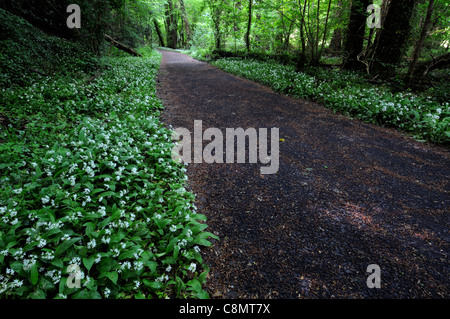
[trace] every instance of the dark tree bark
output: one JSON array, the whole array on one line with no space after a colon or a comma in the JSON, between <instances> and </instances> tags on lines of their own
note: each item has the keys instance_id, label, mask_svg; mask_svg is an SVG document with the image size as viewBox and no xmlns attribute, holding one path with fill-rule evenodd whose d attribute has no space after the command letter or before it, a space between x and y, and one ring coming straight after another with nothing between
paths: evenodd
<instances>
[{"instance_id":1,"label":"dark tree bark","mask_svg":"<svg viewBox=\"0 0 450 319\"><path fill-rule=\"evenodd\" d=\"M248 53L250 50L250 34L251 30L252 14L252 4L253 0L249 0L249 5L248 10L249 8L248 18L247 31L245 37L246 47Z\"/></svg>"},{"instance_id":2,"label":"dark tree bark","mask_svg":"<svg viewBox=\"0 0 450 319\"><path fill-rule=\"evenodd\" d=\"M431 25L431 20L435 2L435 0L430 0L428 5L427 12L419 40L416 44L413 55L413 59L409 67L407 77L410 82L413 75L417 65L418 60L420 56L427 33Z\"/></svg>"},{"instance_id":3,"label":"dark tree bark","mask_svg":"<svg viewBox=\"0 0 450 319\"><path fill-rule=\"evenodd\" d=\"M426 62L418 63L413 75L419 77L426 76L429 72L433 70L440 69L450 68L450 53L446 53L438 57Z\"/></svg>"},{"instance_id":4,"label":"dark tree bark","mask_svg":"<svg viewBox=\"0 0 450 319\"><path fill-rule=\"evenodd\" d=\"M156 30L160 44L162 47L166 47L165 46L164 40L158 23L155 18L154 20L155 30Z\"/></svg>"},{"instance_id":5,"label":"dark tree bark","mask_svg":"<svg viewBox=\"0 0 450 319\"><path fill-rule=\"evenodd\" d=\"M369 0L361 0L357 1L353 1L350 14L350 18L347 30L345 44L344 49L345 53L344 68L351 70L360 70L364 68L364 65L358 61L358 57L363 50L364 44L364 39L367 15L366 12L367 7L370 5L371 1Z\"/></svg>"},{"instance_id":6,"label":"dark tree bark","mask_svg":"<svg viewBox=\"0 0 450 319\"><path fill-rule=\"evenodd\" d=\"M173 5L172 0L168 0L166 4L166 24L167 42L167 46L173 49L176 49L177 47L178 38L177 33L177 20L175 14L174 6Z\"/></svg>"},{"instance_id":7,"label":"dark tree bark","mask_svg":"<svg viewBox=\"0 0 450 319\"><path fill-rule=\"evenodd\" d=\"M307 0L304 1L303 8L302 7L301 0L299 0L299 11L301 15L300 18L300 33L301 49L298 56L296 66L296 71L299 72L305 67L306 61L306 40L304 28L305 26L305 17Z\"/></svg>"},{"instance_id":8,"label":"dark tree bark","mask_svg":"<svg viewBox=\"0 0 450 319\"><path fill-rule=\"evenodd\" d=\"M374 56L373 71L376 73L388 74L392 73L395 67L401 60L405 45L411 29L411 20L417 0L404 0L400 1L391 1L377 45Z\"/></svg>"},{"instance_id":9,"label":"dark tree bark","mask_svg":"<svg viewBox=\"0 0 450 319\"><path fill-rule=\"evenodd\" d=\"M185 5L183 0L179 0L181 9L184 27L185 35L185 44L187 44L192 38L192 34L189 21L187 17L187 15Z\"/></svg>"},{"instance_id":10,"label":"dark tree bark","mask_svg":"<svg viewBox=\"0 0 450 319\"><path fill-rule=\"evenodd\" d=\"M333 52L340 52L342 49L342 31L341 27L338 26L335 30L334 28L332 39L331 38L329 49ZM333 16L334 19L338 20L339 24L342 20L342 15L343 7L342 0L339 0L337 4L337 8Z\"/></svg>"},{"instance_id":11,"label":"dark tree bark","mask_svg":"<svg viewBox=\"0 0 450 319\"><path fill-rule=\"evenodd\" d=\"M119 49L132 55L142 57L142 55L131 48L117 41L108 35L105 34L105 39L109 42L115 46Z\"/></svg>"}]
</instances>

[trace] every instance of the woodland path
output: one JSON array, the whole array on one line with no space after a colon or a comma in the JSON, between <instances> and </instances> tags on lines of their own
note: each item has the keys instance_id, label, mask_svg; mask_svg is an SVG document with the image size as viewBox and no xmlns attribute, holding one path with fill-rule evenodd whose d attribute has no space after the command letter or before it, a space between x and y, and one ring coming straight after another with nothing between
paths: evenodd
<instances>
[{"instance_id":1,"label":"woodland path","mask_svg":"<svg viewBox=\"0 0 450 319\"><path fill-rule=\"evenodd\" d=\"M158 94L164 103L163 121L174 128L181 127L194 131L194 120L203 120L203 128L218 128L225 134L225 128L280 128L280 169L275 175L260 175L261 164L188 164L189 187L197 196L198 211L207 216L208 231L220 236L220 241L213 240L212 248L204 248L204 262L211 267L206 288L213 298L450 298L450 242L449 225L450 203L450 151L445 148L415 141L394 130L363 123L334 113L317 104L280 95L261 85L223 72L208 64L195 60L184 54L160 50L163 55L158 81ZM369 289L366 284L369 264L377 264L381 270L381 289Z\"/></svg>"}]
</instances>

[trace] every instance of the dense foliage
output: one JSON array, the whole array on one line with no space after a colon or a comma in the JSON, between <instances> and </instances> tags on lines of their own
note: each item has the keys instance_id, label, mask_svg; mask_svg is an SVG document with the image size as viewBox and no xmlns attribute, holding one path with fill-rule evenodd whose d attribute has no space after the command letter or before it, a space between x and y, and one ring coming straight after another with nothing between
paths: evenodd
<instances>
[{"instance_id":1,"label":"dense foliage","mask_svg":"<svg viewBox=\"0 0 450 319\"><path fill-rule=\"evenodd\" d=\"M204 216L197 214L193 194L185 189L186 178L184 165L172 162L171 154L172 149L171 132L158 120L162 105L155 95L155 77L160 61L160 54L150 49L141 50L145 58L105 58L92 73L82 72L91 66L91 59L80 60L71 54L74 44L54 39L69 50L58 51L71 68L49 76L40 75L1 89L0 164L0 292L1 298L121 298L208 297L202 288L207 269L202 260L200 247L211 245L207 238L215 236L205 231Z\"/></svg>"},{"instance_id":2,"label":"dense foliage","mask_svg":"<svg viewBox=\"0 0 450 319\"><path fill-rule=\"evenodd\" d=\"M185 168L171 160L171 131L160 122L161 101L157 100L155 79L161 56L152 49L155 45L187 49L195 57L207 60L228 72L263 83L282 93L318 101L337 111L369 122L401 129L417 138L448 145L450 141L449 68L449 5L446 1L423 0L394 1L388 0L372 1L381 7L381 28L367 27L367 0L273 0L269 1L205 0L3 0L0 4L0 185L0 298L124 298L209 297L203 288L208 268L202 261L201 246L209 246L214 235L206 231L205 216L197 214L193 194L187 190ZM79 4L82 14L81 29L67 28L67 5ZM143 58L134 58L105 42L105 34L142 53Z\"/></svg>"},{"instance_id":3,"label":"dense foliage","mask_svg":"<svg viewBox=\"0 0 450 319\"><path fill-rule=\"evenodd\" d=\"M422 97L409 93L394 93L387 87L380 86L376 87L369 85L358 73L350 71L328 71L317 68L311 68L308 72L298 73L293 66L283 65L276 62L265 62L250 59L222 58L212 63L225 71L268 85L277 91L297 97L316 100L341 113L356 117L368 122L395 127L411 133L418 139L424 139L439 143L450 143L450 102L440 103L430 97Z\"/></svg>"}]
</instances>

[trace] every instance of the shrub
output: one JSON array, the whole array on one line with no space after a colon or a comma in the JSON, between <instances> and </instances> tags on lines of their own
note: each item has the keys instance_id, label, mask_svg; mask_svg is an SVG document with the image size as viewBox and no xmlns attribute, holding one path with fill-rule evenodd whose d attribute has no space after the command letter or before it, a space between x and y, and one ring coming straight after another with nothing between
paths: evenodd
<instances>
[{"instance_id":1,"label":"shrub","mask_svg":"<svg viewBox=\"0 0 450 319\"><path fill-rule=\"evenodd\" d=\"M264 62L259 60L235 58L221 58L211 63L227 72L253 80L271 87L279 92L302 98L315 100L334 110L346 115L357 117L367 122L394 127L410 133L417 139L424 139L437 143L448 144L450 140L450 104L446 102L441 103L432 98L420 96L409 93L394 93L385 87L368 85L358 73L346 71L331 71L315 68L311 68L301 73L296 72L294 66L288 65L282 65L274 61Z\"/></svg>"},{"instance_id":2,"label":"shrub","mask_svg":"<svg viewBox=\"0 0 450 319\"><path fill-rule=\"evenodd\" d=\"M101 75L88 79L76 70L73 77L60 76L35 80L26 88L13 87L1 90L2 100L7 101L2 112L8 114L10 123L0 127L0 182L4 185L0 191L0 293L3 298L120 298L209 297L202 287L208 267L203 263L199 247L211 245L208 237L218 238L206 231L205 216L196 213L195 196L185 189L186 176L184 167L171 160L171 131L163 126L159 119L159 111L162 107L155 94L155 77L161 58L156 51L143 50L147 53L145 58L112 58Z\"/></svg>"}]
</instances>

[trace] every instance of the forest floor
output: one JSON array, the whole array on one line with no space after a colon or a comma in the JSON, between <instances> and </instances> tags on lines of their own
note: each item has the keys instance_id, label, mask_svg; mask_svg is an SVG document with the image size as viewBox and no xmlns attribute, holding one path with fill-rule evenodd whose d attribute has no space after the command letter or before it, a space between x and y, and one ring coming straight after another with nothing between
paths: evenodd
<instances>
[{"instance_id":1,"label":"forest floor","mask_svg":"<svg viewBox=\"0 0 450 319\"><path fill-rule=\"evenodd\" d=\"M182 127L194 132L194 120L202 120L203 128L219 128L225 136L225 128L280 128L280 157L278 174L260 175L260 167L264 164L223 164L191 163L187 167L189 189L197 195L198 212L207 216L208 230L221 238L213 241L213 246L204 250L204 261L211 268L205 288L213 298L262 298L266 299L313 298L450 298L450 244L449 223L450 201L450 149L417 141L395 130L368 124L336 114L316 103L295 99L275 93L269 88L231 75L181 53L160 50L163 56L158 79L158 94L165 106L163 121L174 128ZM381 271L381 288L367 288L367 266L377 264Z\"/></svg>"}]
</instances>

